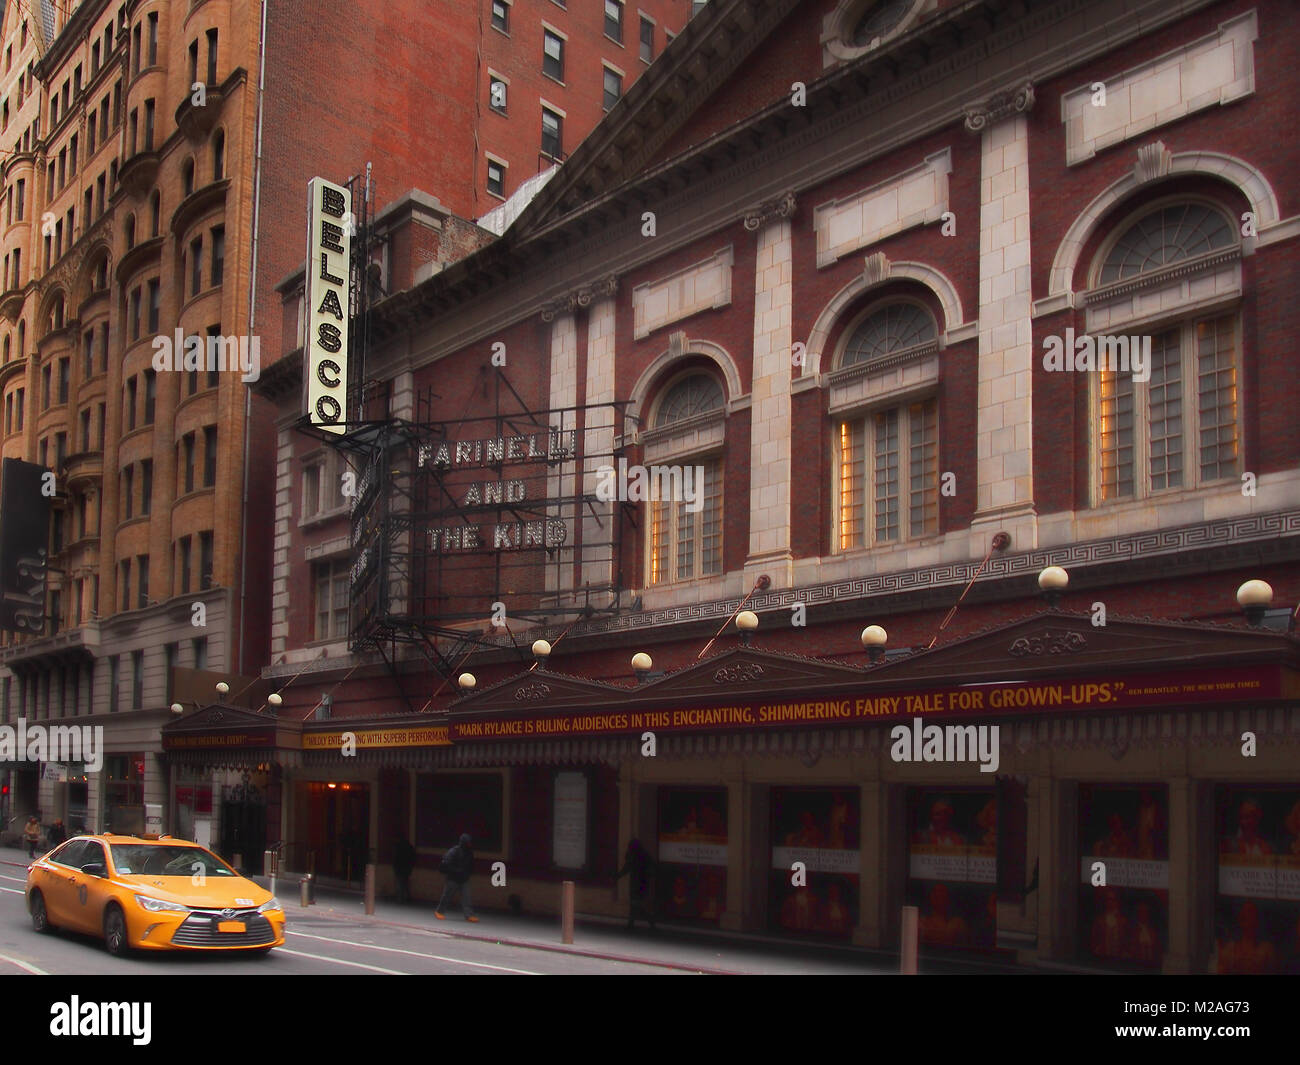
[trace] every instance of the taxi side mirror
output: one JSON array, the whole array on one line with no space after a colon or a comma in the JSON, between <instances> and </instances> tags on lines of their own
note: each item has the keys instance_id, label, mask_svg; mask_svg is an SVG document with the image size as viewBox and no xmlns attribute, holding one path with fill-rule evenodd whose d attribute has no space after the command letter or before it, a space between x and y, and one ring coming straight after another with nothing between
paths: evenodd
<instances>
[{"instance_id":1,"label":"taxi side mirror","mask_svg":"<svg viewBox=\"0 0 1300 1065\"><path fill-rule=\"evenodd\" d=\"M84 864L81 868L81 871L86 874L101 878L107 877L107 869L104 863L93 862Z\"/></svg>"}]
</instances>

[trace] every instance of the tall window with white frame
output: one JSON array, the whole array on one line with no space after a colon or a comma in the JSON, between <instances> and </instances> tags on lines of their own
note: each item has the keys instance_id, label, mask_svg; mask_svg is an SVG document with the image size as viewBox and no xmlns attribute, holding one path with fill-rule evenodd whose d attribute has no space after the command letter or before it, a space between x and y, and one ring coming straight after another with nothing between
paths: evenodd
<instances>
[{"instance_id":1,"label":"tall window with white frame","mask_svg":"<svg viewBox=\"0 0 1300 1065\"><path fill-rule=\"evenodd\" d=\"M1236 306L1231 304L1170 317L1156 324L1123 329L1129 348L1150 338L1149 368L1136 365L1130 352L1130 369L1110 365L1096 369L1093 381L1095 503L1141 499L1159 493L1236 480L1240 472L1240 327ZM1170 266L1193 272L1211 272L1239 248L1235 227L1219 209L1200 202L1176 202L1153 208L1117 230L1116 237L1103 246L1094 270L1089 306L1106 304L1108 296L1134 285L1160 284ZM1107 337L1109 348L1115 348L1117 338Z\"/></svg>"},{"instance_id":2,"label":"tall window with white frame","mask_svg":"<svg viewBox=\"0 0 1300 1065\"><path fill-rule=\"evenodd\" d=\"M835 511L834 548L841 552L933 535L938 532L938 432L937 399L923 394L840 417L833 430ZM837 368L842 371L855 368L883 370L934 348L937 338L934 319L925 308L913 302L895 301L870 311L851 331Z\"/></svg>"},{"instance_id":3,"label":"tall window with white frame","mask_svg":"<svg viewBox=\"0 0 1300 1065\"><path fill-rule=\"evenodd\" d=\"M672 462L649 464L649 523L647 576L649 585L660 585L717 575L723 572L723 530L722 460L716 454L682 455L672 451ZM725 394L719 381L709 373L690 372L669 386L656 406L648 441L662 441L670 446L675 429L721 420L725 412Z\"/></svg>"}]
</instances>

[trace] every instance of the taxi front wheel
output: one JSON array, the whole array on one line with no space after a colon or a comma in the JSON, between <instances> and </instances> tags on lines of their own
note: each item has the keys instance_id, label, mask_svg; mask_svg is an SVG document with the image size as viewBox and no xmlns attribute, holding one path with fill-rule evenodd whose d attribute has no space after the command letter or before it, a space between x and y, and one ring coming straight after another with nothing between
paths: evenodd
<instances>
[{"instance_id":1,"label":"taxi front wheel","mask_svg":"<svg viewBox=\"0 0 1300 1065\"><path fill-rule=\"evenodd\" d=\"M36 932L44 934L50 933L54 927L49 920L43 896L39 890L32 893L30 905L30 914L33 926Z\"/></svg>"},{"instance_id":2,"label":"taxi front wheel","mask_svg":"<svg viewBox=\"0 0 1300 1065\"><path fill-rule=\"evenodd\" d=\"M115 904L109 906L105 913L104 922L104 933L106 949L112 955L116 957L126 956L129 952L126 922L124 914L119 906Z\"/></svg>"}]
</instances>

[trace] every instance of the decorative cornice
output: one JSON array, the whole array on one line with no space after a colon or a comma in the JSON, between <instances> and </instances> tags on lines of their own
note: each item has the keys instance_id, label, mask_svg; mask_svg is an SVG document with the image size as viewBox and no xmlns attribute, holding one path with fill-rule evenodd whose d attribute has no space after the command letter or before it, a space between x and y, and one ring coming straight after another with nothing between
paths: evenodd
<instances>
[{"instance_id":1,"label":"decorative cornice","mask_svg":"<svg viewBox=\"0 0 1300 1065\"><path fill-rule=\"evenodd\" d=\"M1087 639L1082 633L1075 631L1056 632L1051 630L1047 630L1040 634L1015 640L1006 652L1014 657L1053 655L1079 652L1087 643Z\"/></svg>"},{"instance_id":2,"label":"decorative cornice","mask_svg":"<svg viewBox=\"0 0 1300 1065\"><path fill-rule=\"evenodd\" d=\"M1017 114L1026 113L1032 109L1035 101L1035 95L1032 82L1026 81L1018 87L996 93L983 103L967 105L964 110L965 126L970 132L981 132L985 127Z\"/></svg>"},{"instance_id":3,"label":"decorative cornice","mask_svg":"<svg viewBox=\"0 0 1300 1065\"><path fill-rule=\"evenodd\" d=\"M618 279L616 274L610 274L605 277L575 289L567 295L553 299L544 304L541 310L541 317L544 322L552 322L558 315L575 312L579 309L588 307L595 300L616 296L618 289Z\"/></svg>"},{"instance_id":4,"label":"decorative cornice","mask_svg":"<svg viewBox=\"0 0 1300 1065\"><path fill-rule=\"evenodd\" d=\"M780 196L762 203L746 211L743 220L744 229L753 233L767 223L791 217L796 209L796 198L794 190L789 190Z\"/></svg>"}]
</instances>

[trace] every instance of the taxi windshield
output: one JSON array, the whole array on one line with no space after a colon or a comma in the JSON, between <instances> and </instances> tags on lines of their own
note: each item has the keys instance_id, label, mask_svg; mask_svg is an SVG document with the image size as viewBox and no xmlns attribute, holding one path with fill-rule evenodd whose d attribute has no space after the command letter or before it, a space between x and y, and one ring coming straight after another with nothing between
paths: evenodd
<instances>
[{"instance_id":1,"label":"taxi windshield","mask_svg":"<svg viewBox=\"0 0 1300 1065\"><path fill-rule=\"evenodd\" d=\"M211 853L199 847L172 845L110 844L115 870L122 875L191 876L237 877L239 874Z\"/></svg>"}]
</instances>

